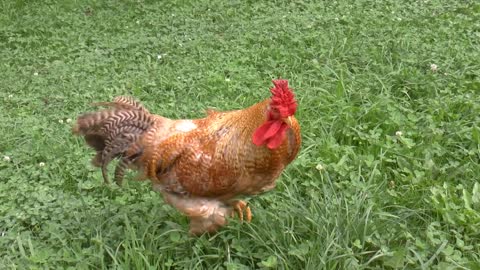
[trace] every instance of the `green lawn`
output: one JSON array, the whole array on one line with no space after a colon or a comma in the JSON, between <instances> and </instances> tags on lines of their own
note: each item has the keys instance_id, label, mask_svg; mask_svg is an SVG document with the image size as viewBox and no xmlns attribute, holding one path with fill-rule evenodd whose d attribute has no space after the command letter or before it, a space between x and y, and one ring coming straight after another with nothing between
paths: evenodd
<instances>
[{"instance_id":1,"label":"green lawn","mask_svg":"<svg viewBox=\"0 0 480 270\"><path fill-rule=\"evenodd\" d=\"M22 1L4 0L0 7L0 269L248 269L261 268L284 269L480 269L480 2L435 0L409 1L386 0L328 1L126 1ZM274 192L249 199L255 217L250 225L234 221L216 235L196 237L188 236L188 220L168 205L144 182L128 181L123 188L104 186L100 171L89 164L92 154L81 139L71 136L71 123L80 113L90 110L90 102L111 100L116 95L134 95L153 112L172 118L203 117L206 108L231 109L244 108L269 96L271 78L288 78L300 102L297 117L301 123L304 142L299 156L282 175Z\"/></svg>"}]
</instances>

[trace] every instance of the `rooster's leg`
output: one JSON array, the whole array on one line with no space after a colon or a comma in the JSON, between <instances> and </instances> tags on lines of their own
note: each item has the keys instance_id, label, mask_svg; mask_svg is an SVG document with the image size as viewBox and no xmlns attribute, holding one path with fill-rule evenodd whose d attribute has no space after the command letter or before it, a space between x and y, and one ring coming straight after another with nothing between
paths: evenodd
<instances>
[{"instance_id":1,"label":"rooster's leg","mask_svg":"<svg viewBox=\"0 0 480 270\"><path fill-rule=\"evenodd\" d=\"M190 218L190 233L194 235L199 235L208 232L214 232L228 223L226 218L232 211L231 207L226 205L218 200L206 198L184 196L164 191L162 192L167 202Z\"/></svg>"},{"instance_id":2,"label":"rooster's leg","mask_svg":"<svg viewBox=\"0 0 480 270\"><path fill-rule=\"evenodd\" d=\"M233 201L231 204L234 210L234 212L232 212L232 218L235 212L238 214L240 220L243 221L244 219L244 211L245 213L245 220L248 222L250 222L252 218L252 215L251 210L247 203L246 202L241 200L236 200L238 201Z\"/></svg>"}]
</instances>

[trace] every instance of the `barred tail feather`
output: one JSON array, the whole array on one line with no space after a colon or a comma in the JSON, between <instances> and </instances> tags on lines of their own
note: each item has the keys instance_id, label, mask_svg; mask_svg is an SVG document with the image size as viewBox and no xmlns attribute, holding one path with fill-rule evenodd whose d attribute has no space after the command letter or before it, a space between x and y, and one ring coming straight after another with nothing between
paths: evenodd
<instances>
[{"instance_id":1,"label":"barred tail feather","mask_svg":"<svg viewBox=\"0 0 480 270\"><path fill-rule=\"evenodd\" d=\"M102 106L111 107L119 109L125 109L140 110L145 112L148 113L148 109L144 108L142 104L132 98L132 97L121 96L114 98L114 102L102 102L94 103L91 105L96 106Z\"/></svg>"},{"instance_id":2,"label":"barred tail feather","mask_svg":"<svg viewBox=\"0 0 480 270\"><path fill-rule=\"evenodd\" d=\"M121 184L126 169L143 153L143 149L139 144L139 140L142 136L154 123L153 117L149 113L141 104L130 97L116 97L113 102L97 103L94 105L101 106L105 106L108 108L95 112L85 114L79 117L73 129L73 133L84 137L87 144L93 148L97 152L95 156L92 160L92 164L101 168L104 181L108 183L107 165L115 158L119 158L120 160L115 170L115 180L117 184Z\"/></svg>"},{"instance_id":3,"label":"barred tail feather","mask_svg":"<svg viewBox=\"0 0 480 270\"><path fill-rule=\"evenodd\" d=\"M114 179L117 184L117 185L121 186L125 172L126 169L142 155L143 151L143 149L137 147L132 155L128 156L123 156L120 160L115 169L114 175Z\"/></svg>"}]
</instances>

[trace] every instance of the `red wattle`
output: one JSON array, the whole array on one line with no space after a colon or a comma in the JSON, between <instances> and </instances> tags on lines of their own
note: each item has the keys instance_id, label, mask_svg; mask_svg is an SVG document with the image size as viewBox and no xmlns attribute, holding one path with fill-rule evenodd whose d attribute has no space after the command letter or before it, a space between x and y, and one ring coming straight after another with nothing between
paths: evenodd
<instances>
[{"instance_id":1,"label":"red wattle","mask_svg":"<svg viewBox=\"0 0 480 270\"><path fill-rule=\"evenodd\" d=\"M285 137L285 133L288 125L282 121L276 120L272 120L266 122L256 129L253 135L252 140L255 145L260 146L266 144L268 148L273 149L278 147L282 142Z\"/></svg>"},{"instance_id":2,"label":"red wattle","mask_svg":"<svg viewBox=\"0 0 480 270\"><path fill-rule=\"evenodd\" d=\"M274 121L267 121L258 128L255 131L252 138L254 144L258 146L260 146L266 143L267 138L264 135L267 133L271 126Z\"/></svg>"},{"instance_id":3,"label":"red wattle","mask_svg":"<svg viewBox=\"0 0 480 270\"><path fill-rule=\"evenodd\" d=\"M267 147L270 149L275 149L281 145L286 135L286 131L288 127L288 125L282 122L281 128L278 131L274 136L268 139Z\"/></svg>"}]
</instances>

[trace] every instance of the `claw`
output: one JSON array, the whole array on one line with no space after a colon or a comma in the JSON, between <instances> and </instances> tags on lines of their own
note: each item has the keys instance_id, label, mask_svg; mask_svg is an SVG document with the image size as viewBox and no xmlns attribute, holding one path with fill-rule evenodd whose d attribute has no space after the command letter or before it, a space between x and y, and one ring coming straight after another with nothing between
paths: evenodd
<instances>
[{"instance_id":1,"label":"claw","mask_svg":"<svg viewBox=\"0 0 480 270\"><path fill-rule=\"evenodd\" d=\"M243 221L251 222L252 216L251 210L247 203L245 201L239 200L238 201L234 201L232 204L233 210L234 210L231 215L232 219L234 217L235 213L237 213L240 220ZM245 213L245 220L244 217L244 211Z\"/></svg>"}]
</instances>

